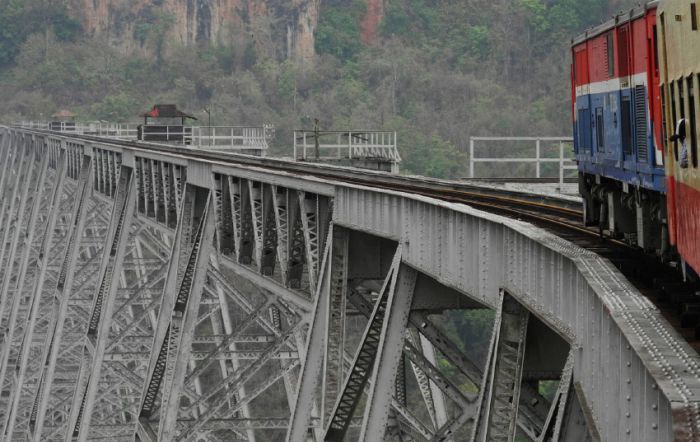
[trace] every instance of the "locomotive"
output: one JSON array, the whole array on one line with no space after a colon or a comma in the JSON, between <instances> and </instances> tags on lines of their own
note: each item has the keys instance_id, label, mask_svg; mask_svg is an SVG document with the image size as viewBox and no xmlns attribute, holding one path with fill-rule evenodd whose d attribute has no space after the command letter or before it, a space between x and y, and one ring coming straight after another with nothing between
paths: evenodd
<instances>
[{"instance_id":1,"label":"locomotive","mask_svg":"<svg viewBox=\"0 0 700 442\"><path fill-rule=\"evenodd\" d=\"M586 32L572 41L571 82L574 146L579 172L579 189L583 200L585 225L599 225L601 231L668 258L677 252L695 274L700 273L700 176L698 150L700 101L700 33L696 3L685 0L657 0L630 11Z\"/></svg>"}]
</instances>

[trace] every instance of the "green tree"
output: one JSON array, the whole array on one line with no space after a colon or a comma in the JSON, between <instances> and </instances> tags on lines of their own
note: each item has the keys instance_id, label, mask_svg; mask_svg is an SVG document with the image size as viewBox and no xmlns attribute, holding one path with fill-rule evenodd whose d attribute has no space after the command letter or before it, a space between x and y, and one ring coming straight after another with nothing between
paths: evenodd
<instances>
[{"instance_id":1,"label":"green tree","mask_svg":"<svg viewBox=\"0 0 700 442\"><path fill-rule=\"evenodd\" d=\"M344 60L353 60L362 48L360 33L359 20L363 13L363 9L357 2L353 2L350 6L331 5L321 10L321 15L315 37L315 47L318 54L329 54Z\"/></svg>"},{"instance_id":2,"label":"green tree","mask_svg":"<svg viewBox=\"0 0 700 442\"><path fill-rule=\"evenodd\" d=\"M6 65L13 62L19 51L20 46L25 40L28 34L27 27L23 22L24 18L23 0L0 0L0 65Z\"/></svg>"},{"instance_id":3,"label":"green tree","mask_svg":"<svg viewBox=\"0 0 700 442\"><path fill-rule=\"evenodd\" d=\"M277 94L286 100L294 100L297 94L296 77L296 68L293 62L288 60L281 64L279 68L279 74L277 78Z\"/></svg>"},{"instance_id":4,"label":"green tree","mask_svg":"<svg viewBox=\"0 0 700 442\"><path fill-rule=\"evenodd\" d=\"M130 121L137 114L139 107L139 103L132 97L124 93L117 93L119 94L106 96L103 100L95 104L92 109L92 114L98 119L110 121Z\"/></svg>"},{"instance_id":5,"label":"green tree","mask_svg":"<svg viewBox=\"0 0 700 442\"><path fill-rule=\"evenodd\" d=\"M389 123L387 127L398 132L398 144L400 153L402 157L402 169L404 173L430 176L439 178L454 179L464 176L466 165L466 156L457 150L454 145L445 140L435 133L425 133L415 129L405 120L398 118Z\"/></svg>"}]
</instances>

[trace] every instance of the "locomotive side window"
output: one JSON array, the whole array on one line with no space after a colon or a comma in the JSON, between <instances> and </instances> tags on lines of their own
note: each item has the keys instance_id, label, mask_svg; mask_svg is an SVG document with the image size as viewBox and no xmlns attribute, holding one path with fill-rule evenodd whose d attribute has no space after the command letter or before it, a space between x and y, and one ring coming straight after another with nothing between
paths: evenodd
<instances>
[{"instance_id":1,"label":"locomotive side window","mask_svg":"<svg viewBox=\"0 0 700 442\"><path fill-rule=\"evenodd\" d=\"M606 44L607 54L608 74L610 78L614 78L614 64L615 56L613 35L612 31L607 34Z\"/></svg>"},{"instance_id":2,"label":"locomotive side window","mask_svg":"<svg viewBox=\"0 0 700 442\"><path fill-rule=\"evenodd\" d=\"M582 149L590 152L591 148L591 117L590 110L586 108L578 110L578 129L579 141Z\"/></svg>"},{"instance_id":3,"label":"locomotive side window","mask_svg":"<svg viewBox=\"0 0 700 442\"><path fill-rule=\"evenodd\" d=\"M662 138L664 145L664 152L667 146L667 121L666 113L662 110L665 110L667 105L666 88L662 86L660 89L661 95L661 103L662 113L661 111L662 125L661 129L662 131Z\"/></svg>"},{"instance_id":4,"label":"locomotive side window","mask_svg":"<svg viewBox=\"0 0 700 442\"><path fill-rule=\"evenodd\" d=\"M677 110L676 105L677 101L676 97L675 82L670 82L669 87L670 87L671 111L672 114L671 123L673 126L671 129L671 133L675 133L675 123L677 120ZM678 160L678 142L674 138L673 145L674 156L676 163Z\"/></svg>"},{"instance_id":5,"label":"locomotive side window","mask_svg":"<svg viewBox=\"0 0 700 442\"><path fill-rule=\"evenodd\" d=\"M587 84L589 81L587 55L587 49L584 47L575 52L574 62L575 72L574 70L576 85Z\"/></svg>"},{"instance_id":6,"label":"locomotive side window","mask_svg":"<svg viewBox=\"0 0 700 442\"><path fill-rule=\"evenodd\" d=\"M690 134L691 160L693 167L698 168L698 155L697 151L698 146L696 112L696 103L695 86L694 82L697 77L692 75L687 78L688 101L689 105L689 120L690 124L689 128Z\"/></svg>"},{"instance_id":7,"label":"locomotive side window","mask_svg":"<svg viewBox=\"0 0 700 442\"><path fill-rule=\"evenodd\" d=\"M629 33L629 25L624 25L617 29L618 51L618 57L619 76L628 76L631 72L630 59L629 55L630 51L629 48L630 44ZM612 72L609 76L613 76Z\"/></svg>"},{"instance_id":8,"label":"locomotive side window","mask_svg":"<svg viewBox=\"0 0 700 442\"><path fill-rule=\"evenodd\" d=\"M684 119L686 115L686 110L685 103L686 105L684 86L682 78L677 81L678 102L680 118Z\"/></svg>"},{"instance_id":9,"label":"locomotive side window","mask_svg":"<svg viewBox=\"0 0 700 442\"><path fill-rule=\"evenodd\" d=\"M604 142L605 137L604 136L604 125L603 108L599 106L596 110L596 131L598 151L603 151L605 147Z\"/></svg>"},{"instance_id":10,"label":"locomotive side window","mask_svg":"<svg viewBox=\"0 0 700 442\"><path fill-rule=\"evenodd\" d=\"M654 66L657 74L658 76L659 68L658 43L657 28L656 24L653 27L653 49L651 52L651 56L653 57L654 61Z\"/></svg>"}]
</instances>

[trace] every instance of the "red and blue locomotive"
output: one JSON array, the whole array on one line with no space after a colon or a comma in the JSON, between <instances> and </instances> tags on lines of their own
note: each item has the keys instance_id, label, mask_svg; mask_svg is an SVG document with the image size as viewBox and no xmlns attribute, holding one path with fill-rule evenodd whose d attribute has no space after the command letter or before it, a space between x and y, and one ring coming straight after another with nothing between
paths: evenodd
<instances>
[{"instance_id":1,"label":"red and blue locomotive","mask_svg":"<svg viewBox=\"0 0 700 442\"><path fill-rule=\"evenodd\" d=\"M574 40L572 46L572 105L574 129L574 147L579 169L579 185L584 204L584 216L586 225L598 225L611 236L623 238L645 249L665 253L669 248L669 236L666 195L667 183L664 167L663 134L663 105L660 90L660 68L657 53L657 2L651 2L644 7L616 17L612 20L588 31Z\"/></svg>"},{"instance_id":2,"label":"red and blue locomotive","mask_svg":"<svg viewBox=\"0 0 700 442\"><path fill-rule=\"evenodd\" d=\"M698 2L685 0L659 0L617 17L575 39L572 45L572 98L576 156L578 161L580 190L584 201L586 223L599 226L613 236L623 237L645 249L654 250L665 256L677 253L696 275L700 275L700 139L700 17Z\"/></svg>"}]
</instances>

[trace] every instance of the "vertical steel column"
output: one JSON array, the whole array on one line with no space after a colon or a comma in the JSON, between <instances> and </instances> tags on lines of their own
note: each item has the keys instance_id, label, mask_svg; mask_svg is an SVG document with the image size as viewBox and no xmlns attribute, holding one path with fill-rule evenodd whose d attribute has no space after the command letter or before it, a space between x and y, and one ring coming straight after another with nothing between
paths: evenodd
<instances>
[{"instance_id":1,"label":"vertical steel column","mask_svg":"<svg viewBox=\"0 0 700 442\"><path fill-rule=\"evenodd\" d=\"M547 440L559 441L565 412L571 391L573 374L574 354L574 350L571 350L561 376L558 388L552 401L550 409L542 429L541 434L537 437L537 442L543 442Z\"/></svg>"},{"instance_id":2,"label":"vertical steel column","mask_svg":"<svg viewBox=\"0 0 700 442\"><path fill-rule=\"evenodd\" d=\"M299 203L301 219L305 248L305 254L307 261L307 268L310 294L316 292L317 277L319 264L319 218L318 197L314 195L312 200L306 200L306 192L298 192Z\"/></svg>"},{"instance_id":3,"label":"vertical steel column","mask_svg":"<svg viewBox=\"0 0 700 442\"><path fill-rule=\"evenodd\" d=\"M321 269L320 281L315 298L314 314L309 328L305 354L300 371L297 389L296 403L291 412L290 424L286 436L286 442L305 442L308 430L318 384L318 380L323 364L324 347L326 340L326 332L327 316L331 286L331 274L332 270L331 261L332 245L334 241L330 239L327 243L323 258ZM330 227L329 235L333 235L334 227Z\"/></svg>"},{"instance_id":4,"label":"vertical steel column","mask_svg":"<svg viewBox=\"0 0 700 442\"><path fill-rule=\"evenodd\" d=\"M13 154L18 150L12 144L12 140L16 137L10 133L6 133L2 140L0 147L3 150L0 153L2 156L2 176L0 176L0 201L4 201L5 196L6 184L11 174L8 169L11 168Z\"/></svg>"},{"instance_id":5,"label":"vertical steel column","mask_svg":"<svg viewBox=\"0 0 700 442\"><path fill-rule=\"evenodd\" d=\"M379 437L383 436L388 420L394 385L398 366L402 356L403 344L416 281L417 273L414 269L401 264L397 270L397 279L394 291L389 293L386 317L384 321L372 377L372 382L365 410L360 440L372 441Z\"/></svg>"},{"instance_id":6,"label":"vertical steel column","mask_svg":"<svg viewBox=\"0 0 700 442\"><path fill-rule=\"evenodd\" d=\"M215 333L219 333L222 324L224 334L231 336L234 332L234 328L230 313L228 301L221 283L215 278L213 278L215 288L221 311L221 325L218 325L212 318L212 325ZM241 365L238 357L233 356L230 360L234 372L240 369ZM249 405L245 404L241 409L241 415L247 419L251 417ZM228 375L226 360L220 361L222 376L224 380ZM256 440L254 431L250 429L245 432L249 442L255 442ZM217 272L220 269L219 260L216 254L212 259L212 266ZM245 385L241 384L238 388L238 393L239 397L246 397L246 392ZM237 343L231 343L228 348L235 352L237 348Z\"/></svg>"},{"instance_id":7,"label":"vertical steel column","mask_svg":"<svg viewBox=\"0 0 700 442\"><path fill-rule=\"evenodd\" d=\"M263 217L264 191L263 186L260 182L257 188L252 180L247 181L248 187L242 191L249 191L250 215L250 219L252 227L252 238L253 248L252 255L254 259L256 267L259 273L263 274L262 262L263 244Z\"/></svg>"},{"instance_id":8,"label":"vertical steel column","mask_svg":"<svg viewBox=\"0 0 700 442\"><path fill-rule=\"evenodd\" d=\"M434 408L436 423L436 428L439 428L446 424L448 420L444 396L443 392L437 386L434 382L429 380L429 383L431 394L433 401L432 403ZM426 359L435 366L438 366L435 348L431 342L421 333L419 337L420 343L420 347Z\"/></svg>"},{"instance_id":9,"label":"vertical steel column","mask_svg":"<svg viewBox=\"0 0 700 442\"><path fill-rule=\"evenodd\" d=\"M104 248L96 293L85 339L85 352L89 355L91 364L81 371L76 392L71 409L71 416L68 429L73 431L72 437L78 437L78 441L86 441L89 434L90 425L102 369L103 360L109 335L119 278L122 272L123 263L136 201L135 189L131 167L121 166L109 230L107 246Z\"/></svg>"},{"instance_id":10,"label":"vertical steel column","mask_svg":"<svg viewBox=\"0 0 700 442\"><path fill-rule=\"evenodd\" d=\"M182 211L163 295L162 307L159 313L158 324L145 389L141 404L140 419L147 419L155 410L156 397L162 386L158 440L171 441L175 433L180 394L183 388L203 286L212 246L215 227L215 218L212 208L211 191L188 183L186 185Z\"/></svg>"},{"instance_id":11,"label":"vertical steel column","mask_svg":"<svg viewBox=\"0 0 700 442\"><path fill-rule=\"evenodd\" d=\"M525 353L525 343L529 314L527 310L506 292L502 290L502 300L494 330L494 336L479 401L479 409L472 436L472 441L513 441L516 433L523 364Z\"/></svg>"},{"instance_id":12,"label":"vertical steel column","mask_svg":"<svg viewBox=\"0 0 700 442\"><path fill-rule=\"evenodd\" d=\"M31 181L31 173L33 166L33 161L31 161L31 157L33 150L30 146L25 145L17 148L23 153L19 156L12 194L10 198L9 207L6 220L4 210L7 205L7 201L3 201L3 211L0 222L4 222L2 242L0 245L0 265L6 265L6 270L0 277L3 282L3 289L5 282L10 280L12 271L17 242L21 233L22 221L24 214L24 207L29 186L21 186L23 177ZM5 316L5 307L8 300L4 289L0 301L0 326ZM7 261L5 262L6 247L9 241L9 233L14 227L14 236ZM20 187L24 187L20 197L20 208L16 210L17 195L20 191ZM9 343L3 346L3 351L8 347ZM7 337L3 333L3 341Z\"/></svg>"},{"instance_id":13,"label":"vertical steel column","mask_svg":"<svg viewBox=\"0 0 700 442\"><path fill-rule=\"evenodd\" d=\"M54 306L52 323L53 327L49 327L50 343L48 349L48 357L43 367L40 379L41 385L37 399L38 405L36 422L33 437L34 441L39 442L40 440L55 374L55 370L63 334L64 323L67 315L69 296L74 278L76 262L80 244L83 233L92 179L91 166L91 159L87 156L83 156L77 190L78 199L71 219L70 230L68 234L68 244L58 279L57 286L54 292L54 303L59 302L58 309Z\"/></svg>"},{"instance_id":14,"label":"vertical steel column","mask_svg":"<svg viewBox=\"0 0 700 442\"><path fill-rule=\"evenodd\" d=\"M48 252L52 245L55 232L56 221L60 212L61 198L63 194L66 173L66 153L62 150L56 168L56 181L48 211L48 218L36 264L38 275L31 290L32 294L28 318L26 322L24 336L18 361L16 362L17 386L23 386L29 362L29 357L34 337L35 328L39 313L49 262ZM4 427L4 433L7 440L11 440L22 394L21 388L15 388L11 393L9 403L10 407Z\"/></svg>"},{"instance_id":15,"label":"vertical steel column","mask_svg":"<svg viewBox=\"0 0 700 442\"><path fill-rule=\"evenodd\" d=\"M391 268L384 282L356 354L342 392L335 405L325 436L325 441L340 442L344 439L351 420L364 390L372 375L379 375L383 378L390 377L388 364L375 365L376 359L384 357L380 353L386 339L388 326L391 328L390 339L394 343L393 334L397 319L393 314L394 297L401 260L401 250L400 245L394 257ZM372 389L389 388L389 397L393 391L394 385L393 380L387 385L379 386L374 385ZM371 406L368 401L363 426L363 435L366 428ZM403 276L402 281L402 288L407 289L411 280L411 276ZM379 392L377 396L378 400L383 402L385 398L384 392ZM376 422L376 414L371 417L373 426ZM395 351L401 352L401 341ZM370 392L370 401L375 393ZM398 362L397 356L394 362Z\"/></svg>"},{"instance_id":16,"label":"vertical steel column","mask_svg":"<svg viewBox=\"0 0 700 442\"><path fill-rule=\"evenodd\" d=\"M341 391L344 379L343 372L345 349L345 325L347 294L349 250L349 233L346 229L336 226L332 232L332 245L330 287L329 293L328 308L326 312L326 340L324 350L324 362L321 424L322 428L333 409L336 400Z\"/></svg>"},{"instance_id":17,"label":"vertical steel column","mask_svg":"<svg viewBox=\"0 0 700 442\"><path fill-rule=\"evenodd\" d=\"M288 274L287 270L288 260L288 244L289 232L288 227L289 225L287 212L288 206L288 189L281 189L272 184L272 200L275 226L277 230L276 241L276 253L281 275L282 282L286 287L288 284Z\"/></svg>"},{"instance_id":18,"label":"vertical steel column","mask_svg":"<svg viewBox=\"0 0 700 442\"><path fill-rule=\"evenodd\" d=\"M0 394L4 392L5 378L9 357L13 346L15 330L19 308L22 302L22 294L28 266L39 210L41 204L48 165L48 155L43 155L37 179L32 182L34 176L31 165L25 177L28 183L25 183L15 228L16 229L11 248L10 259L5 270L6 276L3 280L1 295L4 302L0 303L3 309L9 300L10 311L5 342L0 359L0 383L1 381ZM18 273L13 290L14 296L10 295L10 277L9 273L13 268L14 259L22 233L22 228L27 198L30 190L33 196L30 212L30 218L24 234L23 246L20 253ZM14 385L14 376L10 388L10 396L13 389L21 388L20 384ZM30 158L30 163L35 162ZM33 157L36 152L32 152ZM4 312L0 311L4 317Z\"/></svg>"}]
</instances>

